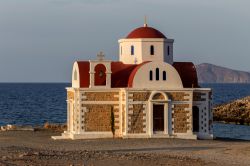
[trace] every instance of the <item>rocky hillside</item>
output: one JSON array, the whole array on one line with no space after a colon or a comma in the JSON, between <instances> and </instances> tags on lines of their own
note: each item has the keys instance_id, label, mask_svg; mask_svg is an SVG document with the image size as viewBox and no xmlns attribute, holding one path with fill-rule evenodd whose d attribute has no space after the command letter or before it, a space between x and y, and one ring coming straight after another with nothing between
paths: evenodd
<instances>
[{"instance_id":1,"label":"rocky hillside","mask_svg":"<svg viewBox=\"0 0 250 166\"><path fill-rule=\"evenodd\" d=\"M214 120L215 121L233 122L237 124L250 124L250 96L244 98L236 100L230 103L221 105L214 108L213 112Z\"/></svg>"},{"instance_id":2,"label":"rocky hillside","mask_svg":"<svg viewBox=\"0 0 250 166\"><path fill-rule=\"evenodd\" d=\"M250 73L248 72L234 70L227 68L214 65L212 64L205 63L197 65L196 64L197 73L199 82L202 83L250 83Z\"/></svg>"}]
</instances>

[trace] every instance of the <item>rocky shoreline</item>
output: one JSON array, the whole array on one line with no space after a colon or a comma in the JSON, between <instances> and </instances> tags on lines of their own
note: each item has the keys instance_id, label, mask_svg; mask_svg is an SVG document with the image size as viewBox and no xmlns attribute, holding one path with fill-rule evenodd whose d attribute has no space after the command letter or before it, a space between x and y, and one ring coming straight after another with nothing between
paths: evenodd
<instances>
[{"instance_id":1,"label":"rocky shoreline","mask_svg":"<svg viewBox=\"0 0 250 166\"><path fill-rule=\"evenodd\" d=\"M245 125L250 125L250 96L239 99L238 99L229 103L220 105L215 107L213 110L213 117L214 121L218 121L221 122L238 124Z\"/></svg>"}]
</instances>

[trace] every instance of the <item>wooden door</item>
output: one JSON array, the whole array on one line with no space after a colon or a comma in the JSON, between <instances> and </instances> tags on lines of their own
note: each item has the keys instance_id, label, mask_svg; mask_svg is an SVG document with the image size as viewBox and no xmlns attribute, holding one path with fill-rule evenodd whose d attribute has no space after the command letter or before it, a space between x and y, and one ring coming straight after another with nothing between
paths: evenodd
<instances>
[{"instance_id":1,"label":"wooden door","mask_svg":"<svg viewBox=\"0 0 250 166\"><path fill-rule=\"evenodd\" d=\"M153 106L153 131L164 131L164 106L163 104L159 105L155 104Z\"/></svg>"}]
</instances>

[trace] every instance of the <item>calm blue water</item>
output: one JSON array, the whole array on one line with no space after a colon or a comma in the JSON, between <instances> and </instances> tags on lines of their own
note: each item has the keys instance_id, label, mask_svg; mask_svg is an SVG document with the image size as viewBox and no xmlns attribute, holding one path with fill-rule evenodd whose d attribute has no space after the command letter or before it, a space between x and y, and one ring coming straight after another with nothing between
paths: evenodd
<instances>
[{"instance_id":1,"label":"calm blue water","mask_svg":"<svg viewBox=\"0 0 250 166\"><path fill-rule=\"evenodd\" d=\"M64 83L56 83L52 84L48 83L38 83L34 84L30 83L0 83L0 126L8 124L25 125L42 125L46 122L57 123L66 123L66 92L65 87L71 86L70 84ZM211 87L213 91L214 105L230 102L229 101L244 97L250 95L250 84L202 84L201 87ZM234 128L241 131L245 133L250 130L250 127L247 127L238 125L235 127L228 125L222 128L223 124L214 124L214 135L221 137L221 134L225 133L232 133L233 129ZM242 137L238 134L234 135L230 134L235 138ZM250 133L249 136L243 137L250 140Z\"/></svg>"},{"instance_id":2,"label":"calm blue water","mask_svg":"<svg viewBox=\"0 0 250 166\"><path fill-rule=\"evenodd\" d=\"M0 125L12 124L23 125L43 125L46 121L56 123L62 123L66 122L66 92L65 88L71 84L61 83L52 84L48 83L38 84L22 83L14 84L0 83Z\"/></svg>"},{"instance_id":3,"label":"calm blue water","mask_svg":"<svg viewBox=\"0 0 250 166\"><path fill-rule=\"evenodd\" d=\"M250 84L201 84L202 87L207 87L212 88L213 94L213 101L214 105L222 104L223 103L227 103L233 100L238 99L243 97L248 96L250 95Z\"/></svg>"}]
</instances>

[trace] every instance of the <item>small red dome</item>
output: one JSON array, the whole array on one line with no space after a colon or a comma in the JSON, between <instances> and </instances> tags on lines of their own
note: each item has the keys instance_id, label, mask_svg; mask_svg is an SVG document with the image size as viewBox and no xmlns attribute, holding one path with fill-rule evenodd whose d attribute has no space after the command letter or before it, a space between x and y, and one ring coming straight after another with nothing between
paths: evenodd
<instances>
[{"instance_id":1,"label":"small red dome","mask_svg":"<svg viewBox=\"0 0 250 166\"><path fill-rule=\"evenodd\" d=\"M166 38L166 36L164 34L157 30L151 27L143 26L145 27L141 27L137 28L131 32L129 34L126 38L129 38L127 39L132 38Z\"/></svg>"}]
</instances>

